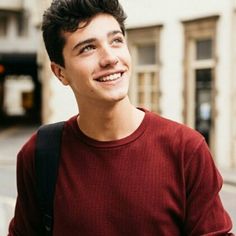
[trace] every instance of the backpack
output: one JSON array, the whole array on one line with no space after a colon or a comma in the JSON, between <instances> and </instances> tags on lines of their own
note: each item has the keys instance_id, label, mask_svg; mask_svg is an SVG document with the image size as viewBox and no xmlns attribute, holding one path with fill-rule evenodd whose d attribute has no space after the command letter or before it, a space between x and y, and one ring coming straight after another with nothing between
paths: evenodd
<instances>
[{"instance_id":1,"label":"backpack","mask_svg":"<svg viewBox=\"0 0 236 236\"><path fill-rule=\"evenodd\" d=\"M53 210L54 196L57 177L58 171L61 148L61 140L63 128L65 122L59 122L52 124L44 125L39 128L37 133L35 155L35 166L37 189L38 198L41 211L43 219L43 225L45 232L46 236L52 235L53 225Z\"/></svg>"}]
</instances>

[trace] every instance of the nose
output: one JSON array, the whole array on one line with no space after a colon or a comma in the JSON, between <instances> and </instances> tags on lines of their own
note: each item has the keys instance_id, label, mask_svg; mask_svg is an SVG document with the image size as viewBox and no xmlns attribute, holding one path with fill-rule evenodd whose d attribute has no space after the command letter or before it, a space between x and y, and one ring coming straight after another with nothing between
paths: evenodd
<instances>
[{"instance_id":1,"label":"nose","mask_svg":"<svg viewBox=\"0 0 236 236\"><path fill-rule=\"evenodd\" d=\"M118 58L114 51L114 49L113 49L108 46L104 47L103 47L100 54L100 62L99 62L101 67L107 67L116 65L118 62Z\"/></svg>"}]
</instances>

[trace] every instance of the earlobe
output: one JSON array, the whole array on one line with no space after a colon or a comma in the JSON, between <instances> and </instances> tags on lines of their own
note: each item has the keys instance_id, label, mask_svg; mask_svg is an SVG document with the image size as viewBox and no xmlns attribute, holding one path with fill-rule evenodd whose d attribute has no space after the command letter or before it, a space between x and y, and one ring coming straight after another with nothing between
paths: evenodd
<instances>
[{"instance_id":1,"label":"earlobe","mask_svg":"<svg viewBox=\"0 0 236 236\"><path fill-rule=\"evenodd\" d=\"M55 62L51 62L51 69L55 76L61 81L63 85L68 85L69 83L66 77L64 72L64 68L56 63Z\"/></svg>"}]
</instances>

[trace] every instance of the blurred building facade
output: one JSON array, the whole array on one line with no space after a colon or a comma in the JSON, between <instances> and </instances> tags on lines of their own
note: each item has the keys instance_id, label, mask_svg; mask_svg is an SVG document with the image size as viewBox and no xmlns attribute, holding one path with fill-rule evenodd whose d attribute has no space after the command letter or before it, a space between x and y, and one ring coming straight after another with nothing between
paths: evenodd
<instances>
[{"instance_id":1,"label":"blurred building facade","mask_svg":"<svg viewBox=\"0 0 236 236\"><path fill-rule=\"evenodd\" d=\"M132 81L131 96L137 105L143 105L157 111L164 116L186 124L202 133L208 142L217 164L224 168L234 168L236 164L236 105L235 101L236 95L236 34L235 30L236 24L236 0L222 1L211 0L207 1L199 0L160 1L148 0L144 2L140 0L135 1L127 1L123 0L122 3L128 14L127 24L128 28L127 33L130 49L134 59L134 71Z\"/></svg>"},{"instance_id":2,"label":"blurred building facade","mask_svg":"<svg viewBox=\"0 0 236 236\"><path fill-rule=\"evenodd\" d=\"M217 164L223 168L236 168L236 51L236 0L207 0L183 0L175 1L145 0L120 0L128 16L126 25L128 43L133 60L133 71L130 90L130 96L135 105L148 108L166 117L188 125L202 133L208 142ZM0 55L5 53L28 52L37 56L37 75L31 84L33 96L38 98L40 104L36 105L40 112L40 120L44 123L52 122L65 119L78 112L74 97L69 88L63 86L55 79L50 70L49 62L41 39L40 26L42 12L50 4L51 0L20 0L8 1L8 4L0 0L1 23L0 28ZM4 29L1 17L5 14L24 17L28 16L31 34L28 34L28 40L25 46L19 37L15 35L15 41L10 44L10 35L4 39L1 35ZM29 73L22 73L21 77L24 81L29 77ZM18 27L15 20L15 32ZM3 75L0 75L0 81L3 81ZM27 98L22 100L27 104ZM15 4L14 11L11 4ZM28 89L25 93L29 90L30 84L28 83Z\"/></svg>"},{"instance_id":3,"label":"blurred building facade","mask_svg":"<svg viewBox=\"0 0 236 236\"><path fill-rule=\"evenodd\" d=\"M32 20L33 13L32 10L32 2L29 0L10 0L8 1L0 0L0 116L1 124L10 123L21 120L25 120L29 121L34 120L40 121L41 111L41 83L38 75L37 52L39 37L38 38L39 32L35 27Z\"/></svg>"}]
</instances>

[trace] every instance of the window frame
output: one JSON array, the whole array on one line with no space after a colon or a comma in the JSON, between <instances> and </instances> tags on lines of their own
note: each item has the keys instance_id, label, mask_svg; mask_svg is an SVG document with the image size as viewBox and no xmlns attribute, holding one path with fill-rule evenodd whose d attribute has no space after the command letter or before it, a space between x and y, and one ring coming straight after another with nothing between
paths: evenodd
<instances>
[{"instance_id":1,"label":"window frame","mask_svg":"<svg viewBox=\"0 0 236 236\"><path fill-rule=\"evenodd\" d=\"M196 114L195 116L196 81L195 72L200 69L211 69L212 71L211 101L211 114L212 120L210 134L210 141L209 145L214 153L214 148L215 140L214 142L215 132L215 122L217 115L216 105L215 103L217 92L216 86L216 82L217 54L216 42L217 38L217 24L219 17L218 15L214 16L186 21L183 21L184 33L184 40L185 38L184 47L184 87L183 93L184 99L184 106L183 113L184 123L193 128L195 128L195 122ZM206 59L197 59L197 40L203 40L206 39L212 39L212 58Z\"/></svg>"},{"instance_id":2,"label":"window frame","mask_svg":"<svg viewBox=\"0 0 236 236\"><path fill-rule=\"evenodd\" d=\"M137 28L133 28L127 29L127 36L129 49L133 60L132 59L133 66L132 64L133 69L131 77L129 94L130 98L135 105L138 106L144 107L158 113L161 113L160 106L160 99L161 95L160 88L160 66L161 65L159 51L160 53L160 35L162 27L161 25L156 25L154 26L143 27ZM144 65L138 65L137 60L138 62L138 58L137 47L140 46L144 46L146 45L155 45L155 50L156 64ZM146 99L144 104L139 104L139 97L138 95L140 91L138 84L138 74L144 73L145 79L145 83L144 87ZM155 91L157 98L157 102L153 106L151 94L154 90L151 87L151 79L150 77L152 73L155 73L154 78L156 75L156 91Z\"/></svg>"}]
</instances>

